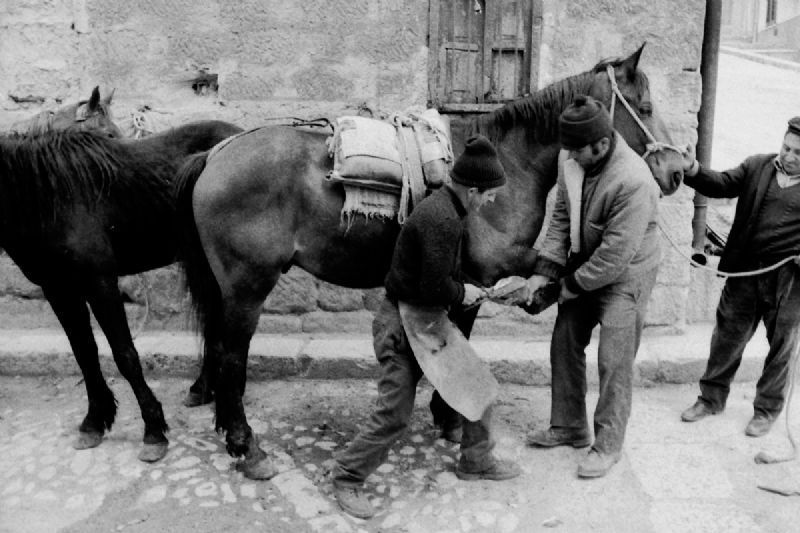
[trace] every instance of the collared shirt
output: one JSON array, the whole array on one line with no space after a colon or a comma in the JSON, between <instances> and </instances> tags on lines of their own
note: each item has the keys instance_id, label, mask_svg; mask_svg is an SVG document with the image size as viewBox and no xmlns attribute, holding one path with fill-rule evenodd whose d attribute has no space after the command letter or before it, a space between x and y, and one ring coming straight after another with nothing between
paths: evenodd
<instances>
[{"instance_id":1,"label":"collared shirt","mask_svg":"<svg viewBox=\"0 0 800 533\"><path fill-rule=\"evenodd\" d=\"M780 159L776 156L773 162L776 169L776 177L778 185L782 188L784 188L800 183L800 174L788 175L785 171L782 164L780 163Z\"/></svg>"}]
</instances>

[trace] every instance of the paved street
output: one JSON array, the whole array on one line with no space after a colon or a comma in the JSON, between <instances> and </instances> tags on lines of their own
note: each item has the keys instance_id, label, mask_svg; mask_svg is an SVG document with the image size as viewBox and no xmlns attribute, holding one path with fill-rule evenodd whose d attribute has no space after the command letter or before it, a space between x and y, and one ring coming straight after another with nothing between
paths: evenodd
<instances>
[{"instance_id":1,"label":"paved street","mask_svg":"<svg viewBox=\"0 0 800 533\"><path fill-rule=\"evenodd\" d=\"M98 449L75 451L70 445L85 408L83 388L76 377L0 378L0 532L28 532L279 531L528 532L532 531L685 532L795 532L799 498L775 495L756 488L761 483L800 490L800 462L759 467L752 459L760 449L782 454L789 446L782 423L763 439L746 438L742 431L751 413L753 384L736 385L726 413L692 425L679 422L679 411L694 401L694 385L637 388L624 457L606 479L587 481L577 479L574 471L583 451L573 449L533 450L521 444L525 431L531 426L545 424L549 416L548 388L504 385L494 421L499 455L518 460L525 472L520 478L503 483L458 481L452 471L457 450L434 436L426 406L431 389L422 388L410 432L394 448L389 460L368 481L368 491L381 513L367 522L341 514L332 498L328 471L333 453L345 445L368 414L375 397L375 384L365 380L256 382L247 385L246 409L263 448L276 457L282 473L269 482L251 482L235 471L214 428L210 408L186 409L179 403L190 382L179 379L151 380L171 426L169 454L158 464L148 465L137 461L142 425L128 385L118 380L111 384L120 404L118 422ZM596 395L590 394L590 411Z\"/></svg>"},{"instance_id":2,"label":"paved street","mask_svg":"<svg viewBox=\"0 0 800 533\"><path fill-rule=\"evenodd\" d=\"M724 53L720 55L712 157L712 168L722 170L737 165L749 156L758 153L778 152L789 119L800 114L798 102L798 88L800 84L800 72L759 63Z\"/></svg>"}]
</instances>

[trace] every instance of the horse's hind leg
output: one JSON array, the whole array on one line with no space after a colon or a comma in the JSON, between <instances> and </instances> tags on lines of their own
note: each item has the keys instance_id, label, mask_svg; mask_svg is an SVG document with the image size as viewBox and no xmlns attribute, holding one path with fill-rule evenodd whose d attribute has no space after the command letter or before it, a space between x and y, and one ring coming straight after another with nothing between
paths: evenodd
<instances>
[{"instance_id":1,"label":"horse's hind leg","mask_svg":"<svg viewBox=\"0 0 800 533\"><path fill-rule=\"evenodd\" d=\"M223 291L220 338L222 345L220 373L216 391L217 428L226 432L227 451L234 457L244 457L236 467L251 479L269 479L277 473L267 455L259 448L257 440L247 421L243 406L243 397L246 380L246 369L250 343L257 326L259 317L266 297L277 281L281 271L277 268L274 273L254 272L240 276L244 283L220 283L220 287L227 286Z\"/></svg>"},{"instance_id":2,"label":"horse's hind leg","mask_svg":"<svg viewBox=\"0 0 800 533\"><path fill-rule=\"evenodd\" d=\"M110 429L114 421L116 413L116 400L103 377L100 369L97 346L91 329L89 313L83 296L76 292L73 286L66 283L56 284L49 284L42 286L44 294L65 331L74 355L83 375L88 401L88 411L79 428L79 435L72 447L79 449L93 448L99 445L102 440L105 430Z\"/></svg>"},{"instance_id":3,"label":"horse's hind leg","mask_svg":"<svg viewBox=\"0 0 800 533\"><path fill-rule=\"evenodd\" d=\"M220 369L220 362L222 347L219 341L218 329L220 325L220 318L216 316L208 316L206 321L203 333L204 346L202 364L200 374L190 388L183 402L185 407L195 407L213 402Z\"/></svg>"},{"instance_id":4,"label":"horse's hind leg","mask_svg":"<svg viewBox=\"0 0 800 533\"><path fill-rule=\"evenodd\" d=\"M168 443L165 433L168 428L165 421L161 405L144 379L138 353L134 346L124 310L124 306L118 289L116 277L101 277L89 285L89 302L96 318L108 341L118 368L123 377L129 382L138 401L145 426L144 437L144 446L139 455L139 459L146 462L153 462L163 458L167 451Z\"/></svg>"}]
</instances>

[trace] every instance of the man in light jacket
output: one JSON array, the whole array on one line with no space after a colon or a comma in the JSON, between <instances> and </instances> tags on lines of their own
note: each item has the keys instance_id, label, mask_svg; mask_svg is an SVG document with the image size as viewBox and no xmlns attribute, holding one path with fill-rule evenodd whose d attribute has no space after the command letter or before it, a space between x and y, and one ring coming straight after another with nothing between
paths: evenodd
<instances>
[{"instance_id":1,"label":"man in light jacket","mask_svg":"<svg viewBox=\"0 0 800 533\"><path fill-rule=\"evenodd\" d=\"M633 364L640 342L647 302L655 282L661 255L656 231L659 190L646 164L614 130L611 119L603 104L588 96L578 96L559 118L560 142L567 158L560 164L555 209L526 291L527 304L532 302L535 291L556 278L561 284L558 312L551 343L552 395L550 427L531 432L527 437L528 445L542 447L567 445L592 448L578 466L577 475L583 478L602 477L619 460L631 407ZM588 427L585 400L587 386L585 352L593 330L600 324L598 355L600 393L594 416L594 442Z\"/></svg>"}]
</instances>

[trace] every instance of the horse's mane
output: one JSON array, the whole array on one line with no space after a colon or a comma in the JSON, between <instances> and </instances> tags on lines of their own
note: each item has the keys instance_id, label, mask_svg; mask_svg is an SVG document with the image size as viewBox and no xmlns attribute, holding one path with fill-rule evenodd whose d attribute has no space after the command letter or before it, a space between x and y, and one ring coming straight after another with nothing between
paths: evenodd
<instances>
[{"instance_id":1,"label":"horse's mane","mask_svg":"<svg viewBox=\"0 0 800 533\"><path fill-rule=\"evenodd\" d=\"M558 118L562 110L568 106L576 96L587 92L594 80L595 75L606 70L607 64L617 68L624 59L616 58L602 60L590 70L553 83L528 96L510 102L502 107L475 119L469 133L482 133L495 143L504 137L506 133L518 126L523 126L528 137L542 143L546 143L556 140L558 135ZM639 95L650 86L647 77L641 70L637 69L634 84Z\"/></svg>"},{"instance_id":2,"label":"horse's mane","mask_svg":"<svg viewBox=\"0 0 800 533\"><path fill-rule=\"evenodd\" d=\"M152 168L153 162L127 144L91 131L53 131L36 135L10 134L0 137L0 220L3 230L7 231L18 225L15 232L41 230L59 223L59 216L81 204L90 210L100 202L111 199L118 209L146 209L148 204L160 201L169 201L170 186L163 174Z\"/></svg>"}]
</instances>

